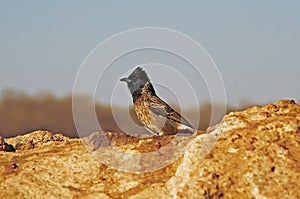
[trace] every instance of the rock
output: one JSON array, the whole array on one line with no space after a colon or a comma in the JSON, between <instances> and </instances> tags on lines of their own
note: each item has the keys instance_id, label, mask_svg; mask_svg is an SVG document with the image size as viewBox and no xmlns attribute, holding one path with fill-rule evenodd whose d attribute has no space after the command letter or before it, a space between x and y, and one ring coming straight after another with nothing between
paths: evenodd
<instances>
[{"instance_id":1,"label":"rock","mask_svg":"<svg viewBox=\"0 0 300 199\"><path fill-rule=\"evenodd\" d=\"M297 198L300 194L300 183L299 179L300 175L300 136L296 133L300 122L300 106L291 101L279 101L279 102L261 107L253 107L241 112L234 112L225 116L219 127L222 132L215 146L205 158L201 157L200 150L204 137L198 137L194 140L189 149L184 155L181 163L177 168L176 173L166 184L171 194L174 198L198 198L199 196L207 198L274 198Z\"/></svg>"},{"instance_id":2,"label":"rock","mask_svg":"<svg viewBox=\"0 0 300 199\"><path fill-rule=\"evenodd\" d=\"M137 173L154 171L169 165L176 161L183 153L189 140L194 137L182 136L153 136L151 137L142 135L135 137L124 133L98 132L94 132L89 137L83 138L83 142L88 150L92 151L92 156L97 159L102 163L103 163L110 169L115 169L127 172Z\"/></svg>"},{"instance_id":3,"label":"rock","mask_svg":"<svg viewBox=\"0 0 300 199\"><path fill-rule=\"evenodd\" d=\"M11 152L15 152L15 148L10 144L7 144L4 139L4 138L0 136L0 151Z\"/></svg>"},{"instance_id":4,"label":"rock","mask_svg":"<svg viewBox=\"0 0 300 199\"><path fill-rule=\"evenodd\" d=\"M18 136L12 139L7 139L10 143L14 145L17 150L27 150L40 147L44 147L48 145L52 145L54 141L55 142L65 142L65 143L69 142L70 138L64 136L60 134L52 134L51 132L45 131L43 131L39 130L41 131L36 131L22 136Z\"/></svg>"},{"instance_id":5,"label":"rock","mask_svg":"<svg viewBox=\"0 0 300 199\"><path fill-rule=\"evenodd\" d=\"M19 147L15 153L0 152L0 198L146 198L297 198L300 194L300 135L299 131L300 123L300 105L292 101L285 100L263 106L255 106L239 112L228 113L219 124L214 127L209 128L205 135L201 131L190 137L171 136L155 137L134 136L121 133L106 132L102 133L97 132L88 137L81 139L73 139L43 131L34 132L23 136L7 139L6 142Z\"/></svg>"}]
</instances>

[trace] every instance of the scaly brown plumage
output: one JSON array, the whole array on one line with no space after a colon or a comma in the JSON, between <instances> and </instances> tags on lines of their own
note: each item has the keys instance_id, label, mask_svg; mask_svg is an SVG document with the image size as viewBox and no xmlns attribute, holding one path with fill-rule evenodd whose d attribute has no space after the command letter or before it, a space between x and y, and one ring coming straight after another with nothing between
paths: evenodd
<instances>
[{"instance_id":1,"label":"scaly brown plumage","mask_svg":"<svg viewBox=\"0 0 300 199\"><path fill-rule=\"evenodd\" d=\"M152 133L156 135L174 135L178 133L186 134L191 135L195 130L191 124L165 102L157 96L153 87L147 75L143 69L138 66L129 76L128 78L122 78L120 81L126 82L131 93L133 98L134 108L138 118L145 127Z\"/></svg>"}]
</instances>

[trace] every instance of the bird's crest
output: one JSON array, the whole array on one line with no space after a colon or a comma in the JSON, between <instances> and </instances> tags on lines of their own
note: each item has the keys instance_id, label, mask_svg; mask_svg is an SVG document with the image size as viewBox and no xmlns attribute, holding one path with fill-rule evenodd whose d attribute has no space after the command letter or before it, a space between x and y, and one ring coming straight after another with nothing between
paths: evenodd
<instances>
[{"instance_id":1,"label":"bird's crest","mask_svg":"<svg viewBox=\"0 0 300 199\"><path fill-rule=\"evenodd\" d=\"M137 67L129 76L128 78L133 80L136 79L142 80L142 82L150 82L150 78L149 80L147 73L142 69L143 68Z\"/></svg>"}]
</instances>

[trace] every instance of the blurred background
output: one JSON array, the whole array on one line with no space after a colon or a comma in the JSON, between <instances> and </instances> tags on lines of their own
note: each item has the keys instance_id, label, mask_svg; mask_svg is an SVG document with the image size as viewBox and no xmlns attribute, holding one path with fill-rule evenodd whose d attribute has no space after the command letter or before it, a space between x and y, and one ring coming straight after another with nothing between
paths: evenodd
<instances>
[{"instance_id":1,"label":"blurred background","mask_svg":"<svg viewBox=\"0 0 300 199\"><path fill-rule=\"evenodd\" d=\"M253 1L249 2L235 1L211 2L191 1L187 2L175 1L154 1L148 2L132 1L128 2L74 1L69 0L61 1L56 0L47 2L28 0L30 1L0 1L0 68L0 135L6 137L27 133L38 129L42 129L65 134L72 137L77 137L72 114L72 91L77 71L85 58L94 47L109 37L122 31L134 28L150 26L168 28L185 33L201 44L208 52L218 67L223 79L227 96L227 111L239 110L252 105L261 105L283 99L300 100L298 77L300 73L300 28L299 24L300 14L300 2L296 1ZM109 101L98 100L95 108L102 128L108 131L122 131L114 121ZM203 97L197 107L186 106L188 114L184 117L188 119L200 112L199 128L204 129L209 125L211 104L209 98ZM120 100L120 104L115 104L118 115L124 114L130 110L132 118L124 118L124 123L130 119L136 120L131 107L125 106ZM82 92L82 97L91 98ZM124 90L128 91L124 84Z\"/></svg>"}]
</instances>

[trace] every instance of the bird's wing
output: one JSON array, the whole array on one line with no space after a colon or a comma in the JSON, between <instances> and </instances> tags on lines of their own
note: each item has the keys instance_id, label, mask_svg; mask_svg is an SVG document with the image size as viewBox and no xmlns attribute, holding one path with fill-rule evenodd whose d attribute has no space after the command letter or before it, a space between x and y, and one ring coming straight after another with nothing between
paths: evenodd
<instances>
[{"instance_id":1,"label":"bird's wing","mask_svg":"<svg viewBox=\"0 0 300 199\"><path fill-rule=\"evenodd\" d=\"M181 123L189 127L193 128L191 124L178 113L166 103L164 101L157 97L150 97L152 98L148 98L149 104L149 110L158 115L160 115L167 118L179 123Z\"/></svg>"}]
</instances>

